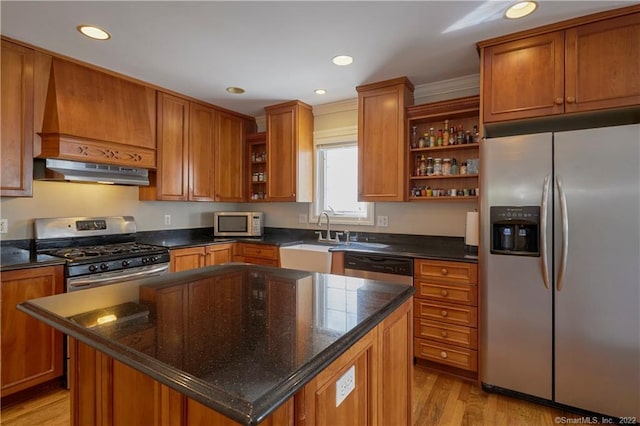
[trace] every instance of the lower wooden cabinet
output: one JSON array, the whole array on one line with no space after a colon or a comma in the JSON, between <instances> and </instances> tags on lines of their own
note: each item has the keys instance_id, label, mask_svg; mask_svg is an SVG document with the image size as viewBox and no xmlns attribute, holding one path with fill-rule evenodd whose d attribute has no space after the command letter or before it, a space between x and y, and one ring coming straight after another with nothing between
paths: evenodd
<instances>
[{"instance_id":1,"label":"lower wooden cabinet","mask_svg":"<svg viewBox=\"0 0 640 426\"><path fill-rule=\"evenodd\" d=\"M63 361L62 334L40 321L17 310L16 305L26 300L63 293L63 266L48 266L2 272L0 283L1 289L1 352L2 356L1 395L3 397L59 377L63 375Z\"/></svg>"},{"instance_id":2,"label":"lower wooden cabinet","mask_svg":"<svg viewBox=\"0 0 640 426\"><path fill-rule=\"evenodd\" d=\"M177 249L170 250L170 268L171 272L176 272L225 263L231 261L233 250L233 244L216 244L212 245Z\"/></svg>"},{"instance_id":3,"label":"lower wooden cabinet","mask_svg":"<svg viewBox=\"0 0 640 426\"><path fill-rule=\"evenodd\" d=\"M414 284L416 288L414 303L414 353L415 357L448 367L452 367L475 375L478 368L478 313L477 264L471 263L416 259L414 267Z\"/></svg>"},{"instance_id":4,"label":"lower wooden cabinet","mask_svg":"<svg viewBox=\"0 0 640 426\"><path fill-rule=\"evenodd\" d=\"M233 260L237 262L241 262L271 266L280 266L279 257L279 250L277 246L264 244L242 243L237 243L234 253Z\"/></svg>"}]
</instances>

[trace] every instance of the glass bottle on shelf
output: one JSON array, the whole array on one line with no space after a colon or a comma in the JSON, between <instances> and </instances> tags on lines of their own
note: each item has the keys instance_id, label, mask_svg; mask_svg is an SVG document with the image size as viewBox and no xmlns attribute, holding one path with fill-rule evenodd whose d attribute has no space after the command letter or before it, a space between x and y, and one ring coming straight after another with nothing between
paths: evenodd
<instances>
[{"instance_id":1,"label":"glass bottle on shelf","mask_svg":"<svg viewBox=\"0 0 640 426\"><path fill-rule=\"evenodd\" d=\"M412 126L412 130L410 144L411 148L413 149L417 148L418 144L418 137L417 130L417 126Z\"/></svg>"},{"instance_id":2,"label":"glass bottle on shelf","mask_svg":"<svg viewBox=\"0 0 640 426\"><path fill-rule=\"evenodd\" d=\"M449 133L449 145L455 145L456 143L456 133L455 128L454 126L450 126Z\"/></svg>"},{"instance_id":3,"label":"glass bottle on shelf","mask_svg":"<svg viewBox=\"0 0 640 426\"><path fill-rule=\"evenodd\" d=\"M427 174L427 168L426 164L425 157L426 156L422 155L420 160L419 167L419 175L422 176L426 176Z\"/></svg>"},{"instance_id":4,"label":"glass bottle on shelf","mask_svg":"<svg viewBox=\"0 0 640 426\"><path fill-rule=\"evenodd\" d=\"M441 129L439 129L437 135L437 146L442 146L443 144L443 130Z\"/></svg>"},{"instance_id":5,"label":"glass bottle on shelf","mask_svg":"<svg viewBox=\"0 0 640 426\"><path fill-rule=\"evenodd\" d=\"M434 173L432 173L436 176L441 176L442 174L442 159L440 158L435 158L434 161Z\"/></svg>"},{"instance_id":6,"label":"glass bottle on shelf","mask_svg":"<svg viewBox=\"0 0 640 426\"><path fill-rule=\"evenodd\" d=\"M460 123L458 126L456 138L456 144L460 145L464 143L465 136L462 123L461 125Z\"/></svg>"},{"instance_id":7,"label":"glass bottle on shelf","mask_svg":"<svg viewBox=\"0 0 640 426\"><path fill-rule=\"evenodd\" d=\"M473 142L475 143L479 143L479 134L478 127L476 124L473 128Z\"/></svg>"},{"instance_id":8,"label":"glass bottle on shelf","mask_svg":"<svg viewBox=\"0 0 640 426\"><path fill-rule=\"evenodd\" d=\"M442 139L442 145L444 146L449 145L449 136L450 138L449 131L449 127L448 120L445 120L444 123L444 127Z\"/></svg>"},{"instance_id":9,"label":"glass bottle on shelf","mask_svg":"<svg viewBox=\"0 0 640 426\"><path fill-rule=\"evenodd\" d=\"M435 130L432 126L429 130L429 141L427 146L430 147L435 147L437 142L436 141L436 135Z\"/></svg>"},{"instance_id":10,"label":"glass bottle on shelf","mask_svg":"<svg viewBox=\"0 0 640 426\"><path fill-rule=\"evenodd\" d=\"M414 176L420 176L420 167L421 155L416 155L415 163L415 167Z\"/></svg>"},{"instance_id":11,"label":"glass bottle on shelf","mask_svg":"<svg viewBox=\"0 0 640 426\"><path fill-rule=\"evenodd\" d=\"M466 175L467 173L467 166L466 162L462 162L460 166L460 174L462 175Z\"/></svg>"},{"instance_id":12,"label":"glass bottle on shelf","mask_svg":"<svg viewBox=\"0 0 640 426\"><path fill-rule=\"evenodd\" d=\"M434 168L433 159L432 157L428 157L427 160L426 176L432 176L434 173Z\"/></svg>"},{"instance_id":13,"label":"glass bottle on shelf","mask_svg":"<svg viewBox=\"0 0 640 426\"><path fill-rule=\"evenodd\" d=\"M459 173L459 169L458 167L456 157L452 158L451 169L451 174L454 175L458 175Z\"/></svg>"}]
</instances>

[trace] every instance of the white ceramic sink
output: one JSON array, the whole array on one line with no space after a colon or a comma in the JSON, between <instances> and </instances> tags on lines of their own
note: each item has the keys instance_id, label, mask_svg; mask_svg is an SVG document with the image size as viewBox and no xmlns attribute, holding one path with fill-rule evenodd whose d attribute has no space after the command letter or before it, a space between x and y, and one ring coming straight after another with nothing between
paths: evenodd
<instances>
[{"instance_id":1,"label":"white ceramic sink","mask_svg":"<svg viewBox=\"0 0 640 426\"><path fill-rule=\"evenodd\" d=\"M316 272L331 273L331 260L332 254L328 251L332 246L308 244L298 244L296 245L280 247L280 259L281 267L312 272Z\"/></svg>"}]
</instances>

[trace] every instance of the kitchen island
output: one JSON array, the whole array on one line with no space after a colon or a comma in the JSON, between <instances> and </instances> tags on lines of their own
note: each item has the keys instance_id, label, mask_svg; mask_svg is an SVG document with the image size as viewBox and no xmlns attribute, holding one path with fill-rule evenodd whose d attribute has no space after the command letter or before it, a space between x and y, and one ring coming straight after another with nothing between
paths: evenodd
<instances>
[{"instance_id":1,"label":"kitchen island","mask_svg":"<svg viewBox=\"0 0 640 426\"><path fill-rule=\"evenodd\" d=\"M306 425L323 424L411 424L412 346L412 287L356 278L242 264L226 264L37 299L20 304L20 309L72 337L70 347L71 405L73 424L302 424Z\"/></svg>"}]
</instances>

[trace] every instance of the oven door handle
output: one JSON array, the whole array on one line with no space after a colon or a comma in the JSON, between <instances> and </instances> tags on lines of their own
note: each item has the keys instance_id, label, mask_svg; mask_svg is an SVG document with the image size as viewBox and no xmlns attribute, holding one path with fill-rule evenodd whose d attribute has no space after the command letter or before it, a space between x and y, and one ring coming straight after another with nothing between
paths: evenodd
<instances>
[{"instance_id":1,"label":"oven door handle","mask_svg":"<svg viewBox=\"0 0 640 426\"><path fill-rule=\"evenodd\" d=\"M72 278L67 280L68 291L79 290L85 287L108 284L107 283L130 280L134 278L143 277L161 274L169 270L169 263L159 265L143 270L139 270L135 272L122 274L111 275L104 277L96 277L96 276L85 278L74 279Z\"/></svg>"}]
</instances>

